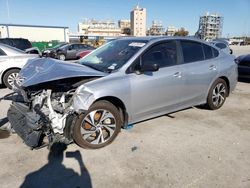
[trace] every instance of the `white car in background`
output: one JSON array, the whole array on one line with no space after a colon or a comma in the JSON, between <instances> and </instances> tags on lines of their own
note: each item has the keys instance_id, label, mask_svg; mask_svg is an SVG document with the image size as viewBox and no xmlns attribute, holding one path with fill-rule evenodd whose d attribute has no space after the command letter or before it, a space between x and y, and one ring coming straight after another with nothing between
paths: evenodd
<instances>
[{"instance_id":1,"label":"white car in background","mask_svg":"<svg viewBox=\"0 0 250 188\"><path fill-rule=\"evenodd\" d=\"M11 89L14 83L14 81L17 81L18 83L18 74L22 67L31 59L38 58L39 56L39 54L28 54L23 51L5 44L0 44L0 84L4 84L7 87Z\"/></svg>"},{"instance_id":2,"label":"white car in background","mask_svg":"<svg viewBox=\"0 0 250 188\"><path fill-rule=\"evenodd\" d=\"M228 54L233 54L233 52L231 48L229 47L229 43L226 41L215 41L217 40L210 42L212 44L223 51L224 52Z\"/></svg>"}]
</instances>

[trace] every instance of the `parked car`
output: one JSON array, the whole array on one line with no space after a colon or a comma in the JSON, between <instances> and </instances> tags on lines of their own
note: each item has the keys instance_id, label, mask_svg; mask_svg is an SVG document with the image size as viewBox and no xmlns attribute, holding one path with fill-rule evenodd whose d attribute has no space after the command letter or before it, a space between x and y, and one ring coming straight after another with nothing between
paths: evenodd
<instances>
[{"instance_id":1,"label":"parked car","mask_svg":"<svg viewBox=\"0 0 250 188\"><path fill-rule=\"evenodd\" d=\"M17 81L19 70L26 64L28 60L38 57L38 55L36 54L28 54L23 51L18 49L4 44L0 44L0 84L4 84L6 87L11 88L13 87L14 81Z\"/></svg>"},{"instance_id":2,"label":"parked car","mask_svg":"<svg viewBox=\"0 0 250 188\"><path fill-rule=\"evenodd\" d=\"M217 47L223 51L228 54L233 54L233 50L231 49L227 43L228 42L217 41L213 41L210 43Z\"/></svg>"},{"instance_id":3,"label":"parked car","mask_svg":"<svg viewBox=\"0 0 250 188\"><path fill-rule=\"evenodd\" d=\"M93 50L94 48L88 45L84 44L72 43L74 44L68 44L58 48L56 51L52 51L51 53L51 57L54 58L56 58L62 60L67 60L71 59L72 60L77 59L77 58L76 54L81 51L86 50Z\"/></svg>"},{"instance_id":4,"label":"parked car","mask_svg":"<svg viewBox=\"0 0 250 188\"><path fill-rule=\"evenodd\" d=\"M205 104L208 109L215 110L221 108L231 91L235 89L237 81L237 67L234 56L223 53L213 46L203 41L196 39L176 37L136 37L115 40L100 47L77 63L68 63L47 58L39 59L29 63L21 70L20 75L23 81L17 95L23 99L18 102L14 100L8 112L8 118L13 128L29 147L39 147L43 138L47 137L50 145L57 141L68 143L75 141L81 147L95 149L103 147L111 143L116 137L120 131L121 127L179 110L198 105Z\"/></svg>"},{"instance_id":5,"label":"parked car","mask_svg":"<svg viewBox=\"0 0 250 188\"><path fill-rule=\"evenodd\" d=\"M94 50L83 50L85 51L81 51L76 54L76 58L79 59L84 57L88 54L92 52Z\"/></svg>"},{"instance_id":6,"label":"parked car","mask_svg":"<svg viewBox=\"0 0 250 188\"><path fill-rule=\"evenodd\" d=\"M63 42L58 44L52 48L48 48L42 51L42 56L46 57L50 57L57 52L56 51L56 50L65 45L69 43L67 43Z\"/></svg>"},{"instance_id":7,"label":"parked car","mask_svg":"<svg viewBox=\"0 0 250 188\"><path fill-rule=\"evenodd\" d=\"M250 54L246 54L248 55L243 55L238 57L237 59L238 65L238 74L239 78L248 79L250 79Z\"/></svg>"},{"instance_id":8,"label":"parked car","mask_svg":"<svg viewBox=\"0 0 250 188\"><path fill-rule=\"evenodd\" d=\"M8 45L24 51L27 53L33 54L37 54L41 55L41 54L40 50L36 47L32 47L32 46L31 42L27 39L21 38L1 38L0 41L0 43Z\"/></svg>"}]
</instances>

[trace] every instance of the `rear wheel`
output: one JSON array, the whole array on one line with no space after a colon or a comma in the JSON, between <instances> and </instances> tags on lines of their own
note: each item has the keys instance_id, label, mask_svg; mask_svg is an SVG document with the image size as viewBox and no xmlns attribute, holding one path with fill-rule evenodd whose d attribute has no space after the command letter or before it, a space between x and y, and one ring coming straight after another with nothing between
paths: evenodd
<instances>
[{"instance_id":1,"label":"rear wheel","mask_svg":"<svg viewBox=\"0 0 250 188\"><path fill-rule=\"evenodd\" d=\"M119 112L117 108L111 103L107 101L98 101L92 105L88 111L84 114L79 115L73 130L73 137L76 143L83 148L96 149L103 147L111 143L116 137L120 131L122 123L121 117Z\"/></svg>"},{"instance_id":2,"label":"rear wheel","mask_svg":"<svg viewBox=\"0 0 250 188\"><path fill-rule=\"evenodd\" d=\"M4 85L10 89L12 89L12 88L14 84L14 82L18 80L18 75L20 70L18 69L12 69L8 71L4 74L3 79L3 81Z\"/></svg>"},{"instance_id":3,"label":"rear wheel","mask_svg":"<svg viewBox=\"0 0 250 188\"><path fill-rule=\"evenodd\" d=\"M219 79L216 80L211 87L207 98L207 102L206 107L209 109L214 110L218 109L223 105L225 101L227 96L228 96L228 87L226 82L225 81L225 80L219 78Z\"/></svg>"}]
</instances>

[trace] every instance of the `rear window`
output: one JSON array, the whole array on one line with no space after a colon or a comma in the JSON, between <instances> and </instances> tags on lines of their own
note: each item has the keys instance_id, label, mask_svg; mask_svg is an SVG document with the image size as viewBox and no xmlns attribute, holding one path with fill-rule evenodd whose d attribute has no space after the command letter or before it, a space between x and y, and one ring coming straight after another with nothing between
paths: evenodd
<instances>
[{"instance_id":1,"label":"rear window","mask_svg":"<svg viewBox=\"0 0 250 188\"><path fill-rule=\"evenodd\" d=\"M216 57L219 55L218 49L217 51L215 48L212 48L213 52L213 56Z\"/></svg>"},{"instance_id":2,"label":"rear window","mask_svg":"<svg viewBox=\"0 0 250 188\"><path fill-rule=\"evenodd\" d=\"M224 43L216 43L215 46L221 49L223 49L227 47Z\"/></svg>"},{"instance_id":3,"label":"rear window","mask_svg":"<svg viewBox=\"0 0 250 188\"><path fill-rule=\"evenodd\" d=\"M202 44L197 42L189 41L181 41L181 45L183 53L184 63L186 63L198 61L204 60L204 55L203 53Z\"/></svg>"},{"instance_id":4,"label":"rear window","mask_svg":"<svg viewBox=\"0 0 250 188\"><path fill-rule=\"evenodd\" d=\"M205 59L209 59L213 58L213 52L212 47L211 47L207 45L203 44L204 53L205 55Z\"/></svg>"},{"instance_id":5,"label":"rear window","mask_svg":"<svg viewBox=\"0 0 250 188\"><path fill-rule=\"evenodd\" d=\"M1 49L0 50L0 56L3 56L7 54Z\"/></svg>"}]
</instances>

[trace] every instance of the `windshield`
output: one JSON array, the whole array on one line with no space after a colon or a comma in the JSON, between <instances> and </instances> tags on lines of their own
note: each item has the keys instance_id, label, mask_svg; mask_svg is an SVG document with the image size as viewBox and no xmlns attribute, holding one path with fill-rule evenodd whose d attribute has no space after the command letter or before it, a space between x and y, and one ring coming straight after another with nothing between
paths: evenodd
<instances>
[{"instance_id":1,"label":"windshield","mask_svg":"<svg viewBox=\"0 0 250 188\"><path fill-rule=\"evenodd\" d=\"M85 65L97 70L104 72L111 72L120 68L140 49L148 42L145 40L139 40L133 39L135 40L130 39L132 40L114 40L99 48L90 54L79 61L80 64Z\"/></svg>"}]
</instances>

